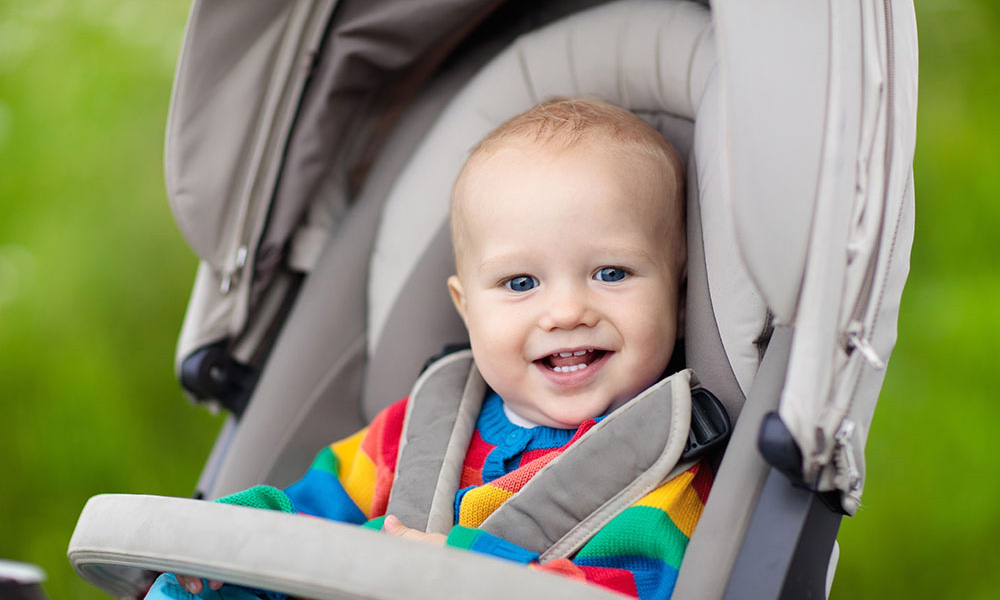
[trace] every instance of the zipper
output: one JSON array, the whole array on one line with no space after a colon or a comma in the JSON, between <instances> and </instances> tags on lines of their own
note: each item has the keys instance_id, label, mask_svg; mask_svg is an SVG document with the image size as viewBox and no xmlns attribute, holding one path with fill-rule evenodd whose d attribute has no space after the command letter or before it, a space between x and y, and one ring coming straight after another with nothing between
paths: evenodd
<instances>
[{"instance_id":1,"label":"zipper","mask_svg":"<svg viewBox=\"0 0 1000 600\"><path fill-rule=\"evenodd\" d=\"M847 352L857 351L868 364L877 370L884 370L886 363L871 344L866 334L874 329L878 315L878 308L881 304L881 293L884 289L884 284L878 291L878 297L873 305L871 301L875 286L879 254L883 244L886 212L883 207L879 229L879 235L865 275L866 280L854 308L852 318L845 333L844 347ZM891 0L883 0L886 59L885 64L885 93L886 111L884 161L885 174L881 202L887 201L890 178L889 168L893 142L894 94L894 35ZM849 413L856 395L856 389L860 379L860 375L854 382L854 389L849 397L844 414ZM866 312L869 322L865 322Z\"/></svg>"}]
</instances>

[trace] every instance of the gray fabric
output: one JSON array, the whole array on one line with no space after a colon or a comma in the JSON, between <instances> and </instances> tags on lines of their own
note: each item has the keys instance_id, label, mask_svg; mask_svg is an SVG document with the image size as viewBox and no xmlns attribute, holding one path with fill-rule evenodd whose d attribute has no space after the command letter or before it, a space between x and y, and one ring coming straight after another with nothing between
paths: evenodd
<instances>
[{"instance_id":1,"label":"gray fabric","mask_svg":"<svg viewBox=\"0 0 1000 600\"><path fill-rule=\"evenodd\" d=\"M782 323L793 323L812 224L827 104L830 23L829 18L830 2L776 2L750 3L731 0L713 3L713 13L720 44L720 56L727 80L726 117L728 183L741 255L771 309Z\"/></svg>"},{"instance_id":2,"label":"gray fabric","mask_svg":"<svg viewBox=\"0 0 1000 600\"><path fill-rule=\"evenodd\" d=\"M288 318L241 421L216 482L207 492L209 497L219 497L262 482L283 486L293 482L323 444L346 436L363 427L359 406L366 347L364 332L365 296L363 283L367 275L367 255L376 221L378 205L373 201L357 207L342 225L340 234L333 239L323 260L301 290L297 303Z\"/></svg>"},{"instance_id":3,"label":"gray fabric","mask_svg":"<svg viewBox=\"0 0 1000 600\"><path fill-rule=\"evenodd\" d=\"M466 455L480 413L487 388L474 363L470 363L468 374L463 390L456 426L446 449L428 517L428 532L445 534L450 531L454 524L454 511L455 501L459 488ZM471 350L466 358L471 360Z\"/></svg>"},{"instance_id":4,"label":"gray fabric","mask_svg":"<svg viewBox=\"0 0 1000 600\"><path fill-rule=\"evenodd\" d=\"M674 598L721 598L738 553L769 467L757 450L757 438L763 415L777 408L779 391L783 387L792 333L787 327L777 327L774 333L740 417L735 426L725 454L716 475L712 490L701 517L687 547L674 592Z\"/></svg>"},{"instance_id":5,"label":"gray fabric","mask_svg":"<svg viewBox=\"0 0 1000 600\"><path fill-rule=\"evenodd\" d=\"M402 523L419 530L446 533L451 527L455 494L458 490L458 478L445 476L460 471L486 387L479 378L470 378L470 371L474 373L471 351L451 355L437 362L420 377L411 393L401 440L395 478L386 513L399 517ZM435 502L441 494L451 498L446 503L447 524L442 528L436 521L430 528L431 513L440 514L440 508L435 510Z\"/></svg>"},{"instance_id":6,"label":"gray fabric","mask_svg":"<svg viewBox=\"0 0 1000 600\"><path fill-rule=\"evenodd\" d=\"M467 75L457 68L436 83L402 117L407 126L396 130L372 169L368 184L361 192L300 293L300 299L289 316L241 424L240 442L228 449L219 489L209 488L212 498L264 481L290 483L303 472L303 468L322 445L358 430L383 408L406 394L416 379L423 360L457 337L449 333L457 331L464 337L464 327L449 305L432 324L438 337L411 336L412 343L427 342L405 356L390 355L387 362L366 363L368 343L363 334L368 301L365 283L368 276L371 247L381 203L386 197L396 171L407 160L448 97ZM354 334L350 371L330 370L337 353L322 349L324 344L343 345ZM298 431L289 431L285 437L295 448L267 447L266 443L279 444L274 430L300 414L312 416L295 420ZM216 296L217 284L209 283L207 296ZM442 291L445 298L431 304L440 307L448 295ZM366 378L359 384L355 378Z\"/></svg>"},{"instance_id":7,"label":"gray fabric","mask_svg":"<svg viewBox=\"0 0 1000 600\"><path fill-rule=\"evenodd\" d=\"M691 371L682 371L648 389L607 417L559 456L544 467L517 493L486 519L480 527L516 544L542 554L542 561L570 557L613 518L667 480L674 472L688 436L691 406Z\"/></svg>"},{"instance_id":8,"label":"gray fabric","mask_svg":"<svg viewBox=\"0 0 1000 600\"><path fill-rule=\"evenodd\" d=\"M330 164L341 164L342 185L350 186L348 169L358 166L356 161L382 140L378 128L387 129L387 120L414 96L440 63L471 30L501 3L496 0L448 0L433 2L414 2L407 0L340 0L333 18L330 33L312 79L303 96L295 126L287 145L286 167L275 193L274 207L260 251L279 250L301 218L305 206L314 201L323 180L329 176ZM380 108L389 110L379 115ZM331 140L343 141L335 145Z\"/></svg>"},{"instance_id":9,"label":"gray fabric","mask_svg":"<svg viewBox=\"0 0 1000 600\"><path fill-rule=\"evenodd\" d=\"M907 276L914 231L914 195L911 170L902 199L895 211L887 212L887 229L891 231L884 243L877 267L876 287L869 296L871 305L866 307L871 346L881 356L888 358L897 337L897 321L903 287ZM823 474L828 480L828 485L845 491L842 496L843 508L852 516L859 508L865 480L864 450L878 395L886 374L885 369L874 368L858 351L848 361L844 380L855 384L841 386L836 394L852 398L846 417L856 428L853 436L840 451L850 454L857 470L857 480L851 481L846 474L829 468ZM846 460L842 455L837 460Z\"/></svg>"},{"instance_id":10,"label":"gray fabric","mask_svg":"<svg viewBox=\"0 0 1000 600\"><path fill-rule=\"evenodd\" d=\"M905 204L912 200L906 190L914 149L916 88L916 38L912 4L901 2L851 4L832 3L817 13L797 15L796 25L805 30L822 30L828 37L813 41L814 53L800 58L794 65L825 90L824 118L814 153L819 175L809 197L813 206L800 288L780 290L775 286L787 265L767 258L788 252L787 237L772 237L767 230L737 214L738 231L746 258L779 319L794 318L795 329L785 386L781 393L780 414L802 452L804 479L821 491L840 491L847 511L856 509L863 483L863 456L858 438L878 398L877 387L858 387L868 369L883 369L893 345L876 333L883 304L896 307L899 297L883 297L885 279L897 280L903 273L888 269L896 253L909 251L896 243L910 239L906 232L899 236ZM791 195L762 208L797 215L792 206L804 198ZM732 99L730 120L740 118L739 106L750 107L743 102L764 102L752 93ZM786 299L775 294L794 295L795 314L783 314ZM745 152L740 132L734 132L733 154ZM751 196L735 204L749 215ZM740 184L742 175L734 165L734 184ZM798 33L788 36L787 43L799 42ZM766 168L753 176L768 177ZM749 66L737 60L733 68ZM729 18L720 11L720 24ZM790 95L797 96L800 81ZM751 35L744 43L755 43Z\"/></svg>"},{"instance_id":11,"label":"gray fabric","mask_svg":"<svg viewBox=\"0 0 1000 600\"><path fill-rule=\"evenodd\" d=\"M461 319L453 307L445 284L446 278L454 272L449 230L442 225L410 275L404 287L405 292L388 316L380 338L373 340L364 394L363 410L367 418L373 418L387 403L404 396L426 360L439 352L446 345L468 341L468 335Z\"/></svg>"},{"instance_id":12,"label":"gray fabric","mask_svg":"<svg viewBox=\"0 0 1000 600\"><path fill-rule=\"evenodd\" d=\"M733 209L725 178L725 159L727 135L724 125L722 69L716 69L706 85L698 110L693 152L694 162L689 178L697 187L688 191L688 206L693 216L687 221L693 235L688 244L690 253L703 255L703 260L689 263L689 277L703 281L692 290L688 302L693 311L712 312L711 317L692 325L689 341L694 352L690 364L702 378L707 388L719 395L729 407L738 408L751 386L761 356L756 342L767 323L768 311L743 262L733 258L741 255L735 231ZM738 388L734 390L726 371L731 371ZM709 360L699 360L703 351Z\"/></svg>"},{"instance_id":13,"label":"gray fabric","mask_svg":"<svg viewBox=\"0 0 1000 600\"><path fill-rule=\"evenodd\" d=\"M566 600L612 600L620 596L599 587L531 570L520 565L474 553L391 537L362 527L277 512L191 500L150 496L105 495L92 498L84 508L69 546L69 561L80 576L115 597L140 598L153 571L180 572L322 600L462 600L473 597L488 600L508 600L512 597Z\"/></svg>"},{"instance_id":14,"label":"gray fabric","mask_svg":"<svg viewBox=\"0 0 1000 600\"><path fill-rule=\"evenodd\" d=\"M707 212L723 212L717 203L721 194L719 177L711 172L718 169L722 147L720 140L718 100L716 95L708 94L702 106L692 154L687 171L687 283L685 303L685 356L687 365L697 371L700 380L724 405L732 423L736 422L742 408L745 397L723 343L715 311L715 305L733 307L737 310L747 308L747 303L727 304L724 295L715 301L709 282L709 271L703 222L703 201ZM729 273L739 272L738 265L729 265ZM714 91L718 89L717 77L709 85ZM723 246L716 253L726 251Z\"/></svg>"},{"instance_id":15,"label":"gray fabric","mask_svg":"<svg viewBox=\"0 0 1000 600\"><path fill-rule=\"evenodd\" d=\"M300 44L305 31L318 25L304 18L319 3L332 8L333 2L300 1L276 3L263 0L236 3L201 1L193 3L175 81L166 135L165 164L167 190L177 223L195 252L215 269L223 269L232 261L237 239L242 237L240 215L248 213L250 164L261 159L262 145L269 132L266 125L281 119L275 99L284 87L283 79L295 58L286 50L288 43ZM299 68L299 82L305 72Z\"/></svg>"}]
</instances>

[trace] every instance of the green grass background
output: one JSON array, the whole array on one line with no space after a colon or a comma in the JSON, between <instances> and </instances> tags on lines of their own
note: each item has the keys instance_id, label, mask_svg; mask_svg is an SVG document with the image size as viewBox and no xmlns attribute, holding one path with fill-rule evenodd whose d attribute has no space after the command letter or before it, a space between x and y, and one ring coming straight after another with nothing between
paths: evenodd
<instances>
[{"instance_id":1,"label":"green grass background","mask_svg":"<svg viewBox=\"0 0 1000 600\"><path fill-rule=\"evenodd\" d=\"M172 76L188 6L169 0L0 0L0 558L38 563L48 574L47 591L53 599L104 597L75 576L64 555L77 516L88 497L105 491L189 496L221 420L185 401L172 376L172 353L197 261L174 226L166 201L161 168L163 133ZM918 0L921 64L916 177L917 219L912 269L900 316L899 338L869 440L869 477L862 510L840 530L842 553L833 598L995 598L1000 592L1000 467L993 451L1000 434L1000 403L993 401L1000 383L995 364L1000 347L1000 287L998 226L1000 222L1000 6L993 0Z\"/></svg>"}]
</instances>

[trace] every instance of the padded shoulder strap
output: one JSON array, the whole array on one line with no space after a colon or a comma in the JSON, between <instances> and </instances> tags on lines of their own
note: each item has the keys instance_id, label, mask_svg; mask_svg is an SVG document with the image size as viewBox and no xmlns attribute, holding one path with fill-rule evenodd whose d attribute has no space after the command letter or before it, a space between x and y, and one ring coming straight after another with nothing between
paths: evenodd
<instances>
[{"instance_id":1,"label":"padded shoulder strap","mask_svg":"<svg viewBox=\"0 0 1000 600\"><path fill-rule=\"evenodd\" d=\"M690 467L692 463L678 465L688 438L691 415L691 386L696 383L692 370L684 370L656 384L608 416L573 445L542 469L518 492L482 523L481 528L523 547L540 553L542 562L557 558L571 556L598 531L624 510L676 474Z\"/></svg>"},{"instance_id":2,"label":"padded shoulder strap","mask_svg":"<svg viewBox=\"0 0 1000 600\"><path fill-rule=\"evenodd\" d=\"M464 350L447 356L435 362L422 374L411 391L401 439L395 478L386 513L396 515L407 526L430 532L447 533L454 525L454 500L458 490L462 466L487 387L473 363L471 350Z\"/></svg>"}]
</instances>

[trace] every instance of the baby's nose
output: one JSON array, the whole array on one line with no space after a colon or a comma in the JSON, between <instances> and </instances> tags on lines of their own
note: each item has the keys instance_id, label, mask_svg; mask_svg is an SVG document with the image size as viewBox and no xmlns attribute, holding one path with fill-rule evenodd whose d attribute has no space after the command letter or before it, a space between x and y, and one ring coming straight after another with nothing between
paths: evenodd
<instances>
[{"instance_id":1,"label":"baby's nose","mask_svg":"<svg viewBox=\"0 0 1000 600\"><path fill-rule=\"evenodd\" d=\"M543 329L549 330L558 329L571 329L581 326L593 327L597 321L597 316L596 312L589 303L586 293L579 290L567 290L561 293L553 294L549 304L540 323Z\"/></svg>"}]
</instances>

